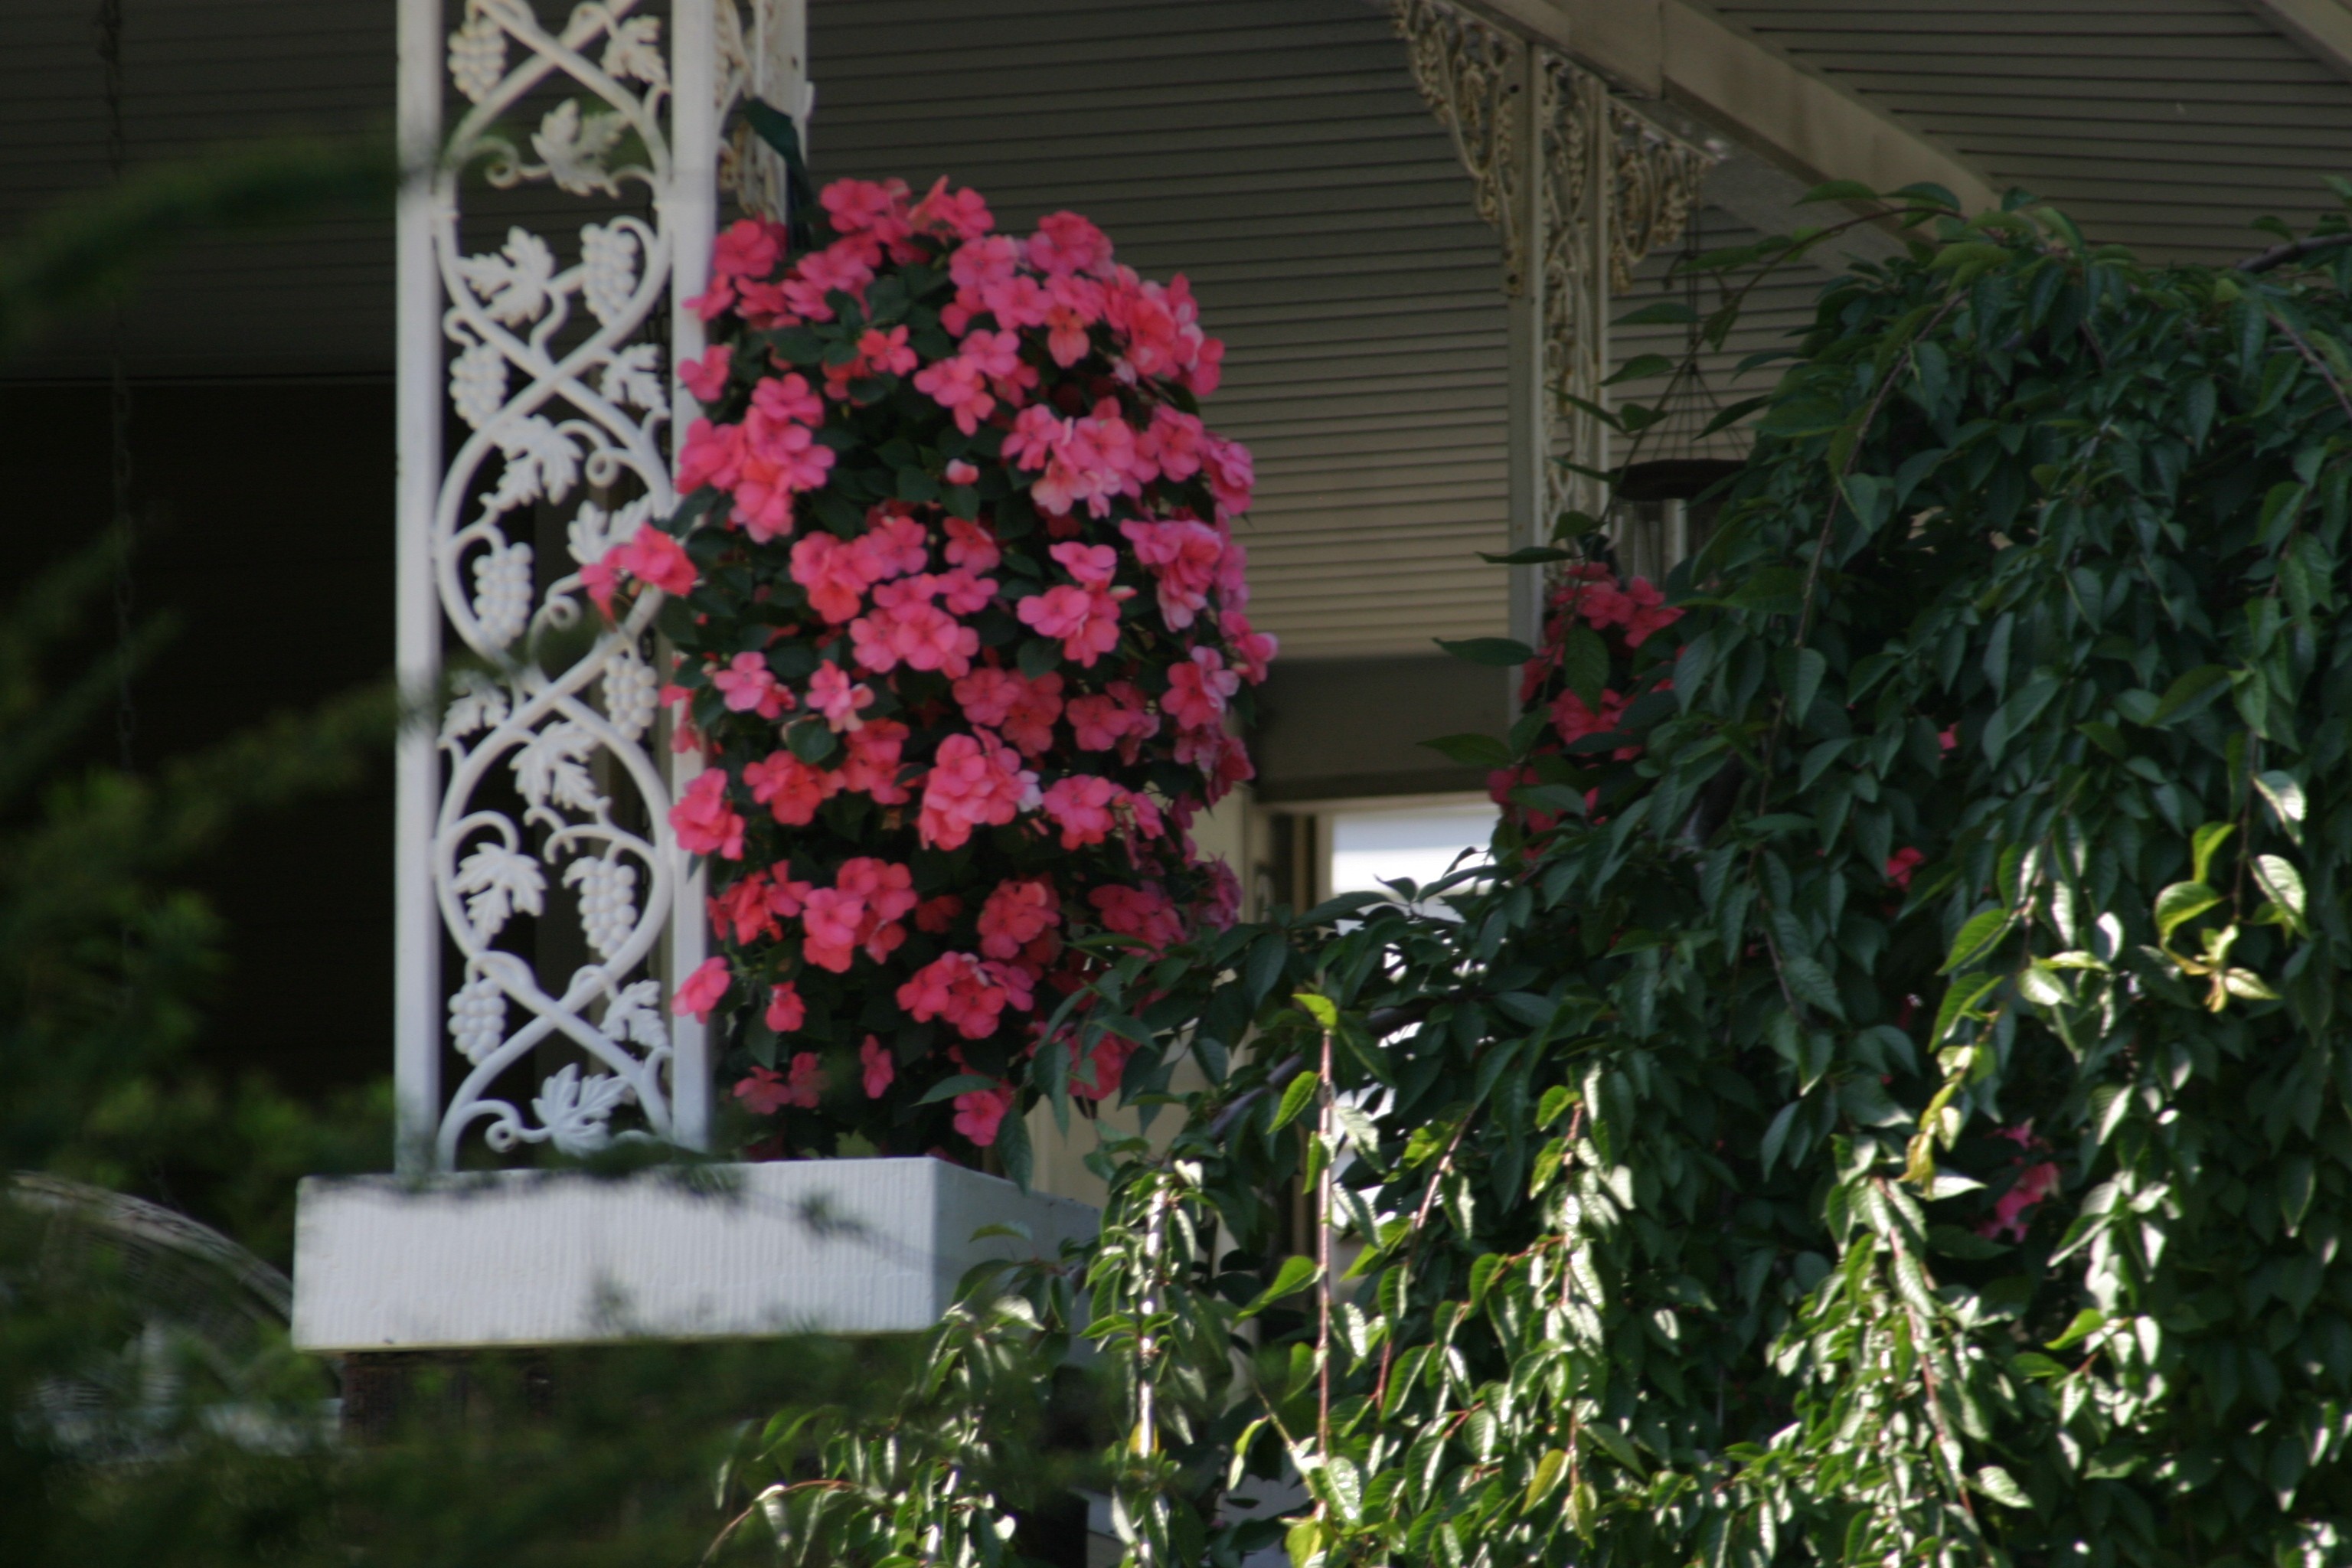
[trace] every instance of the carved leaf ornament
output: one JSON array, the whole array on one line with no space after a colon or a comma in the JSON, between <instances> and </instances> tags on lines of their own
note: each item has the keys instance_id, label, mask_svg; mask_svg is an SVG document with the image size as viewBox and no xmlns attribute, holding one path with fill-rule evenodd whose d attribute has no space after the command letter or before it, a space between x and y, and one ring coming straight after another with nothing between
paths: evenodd
<instances>
[{"instance_id":1,"label":"carved leaf ornament","mask_svg":"<svg viewBox=\"0 0 2352 1568\"><path fill-rule=\"evenodd\" d=\"M1588 465L1603 462L1601 426L1570 400L1602 401L1608 295L1627 290L1642 258L1679 239L1699 205L1704 179L1716 160L1613 99L1601 79L1549 49L1444 0L1394 0L1395 24L1424 100L1449 132L1472 185L1475 210L1498 233L1506 293L1518 298L1539 280L1541 289L1549 451L1556 458ZM1559 464L1549 517L1591 486ZM1540 233L1529 233L1524 185L1531 176L1539 184ZM1530 157L1516 96L1532 90L1538 100L1523 121L1533 126L1537 144Z\"/></svg>"},{"instance_id":2,"label":"carved leaf ornament","mask_svg":"<svg viewBox=\"0 0 2352 1568\"><path fill-rule=\"evenodd\" d=\"M469 662L460 668L438 733L446 773L433 869L446 931L463 956L462 976L448 1004L450 1040L470 1069L446 1104L434 1154L446 1167L470 1132L498 1152L541 1142L571 1153L591 1152L625 1131L669 1136L671 1042L649 967L680 873L652 829L671 805L663 769L649 751L659 687L649 646L651 597L617 625L604 625L582 605L582 571L674 502L668 450L670 393L656 314L667 300L673 247L667 68L659 17L632 15L635 0L574 5L559 27L524 0L467 0L447 49L448 81L469 106L446 142L432 226L442 281L450 405L466 433L447 461L429 539L443 615ZM499 188L545 185L593 208L573 234L515 226L484 242L462 221L466 190L475 178ZM576 921L587 961L557 988L536 973L548 921ZM524 1107L501 1090L501 1080L558 1042L583 1058L553 1073ZM551 523L564 544L541 559Z\"/></svg>"},{"instance_id":3,"label":"carved leaf ornament","mask_svg":"<svg viewBox=\"0 0 2352 1568\"><path fill-rule=\"evenodd\" d=\"M1218 383L1223 346L1202 331L1185 280L1150 281L1115 262L1110 239L1076 214L1049 214L1034 236L1001 235L976 193L847 181L825 188L811 248L793 254L782 225L746 219L719 236L709 289L690 305L710 323L714 346L679 374L708 411L681 443L678 511L653 514L584 574L588 595L624 626L665 595L660 627L677 647L678 732L709 763L668 815L678 845L705 858L715 953L678 988L675 1008L716 1021L729 1043L721 1079L753 1121L754 1152L832 1152L850 1135L877 1150L1024 1159L1018 1109L1035 1094L1084 1102L1159 1081L1168 1068L1141 1040L1150 995L1074 1016L1065 1004L1113 952L1156 949L1232 918L1238 884L1191 846L1193 816L1252 770L1230 726L1246 720L1274 641L1250 626L1238 525L1254 480L1247 452L1204 426L1194 407ZM539 742L554 770L571 758L553 728Z\"/></svg>"}]
</instances>

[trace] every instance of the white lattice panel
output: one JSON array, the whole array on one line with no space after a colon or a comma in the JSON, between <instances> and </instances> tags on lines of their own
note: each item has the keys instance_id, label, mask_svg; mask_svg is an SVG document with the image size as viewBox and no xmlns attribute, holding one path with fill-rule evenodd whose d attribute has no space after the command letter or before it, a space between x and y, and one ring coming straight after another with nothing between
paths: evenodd
<instances>
[{"instance_id":1,"label":"white lattice panel","mask_svg":"<svg viewBox=\"0 0 2352 1568\"><path fill-rule=\"evenodd\" d=\"M404 1161L448 1169L477 1143L499 1155L540 1145L584 1155L631 1134L698 1147L708 1140L709 1074L698 1028L667 1015L667 978L698 959L698 892L667 829L667 805L688 773L660 738L656 597L641 598L619 626L604 623L583 588L581 569L673 507L670 436L691 410L669 366L699 348L698 322L678 302L704 277L716 212L719 64L714 0L676 0L666 18L626 0L552 8L526 0L404 0L401 126L415 174L400 211L401 667L413 692L436 692L433 721L407 737L401 755L398 1073Z\"/></svg>"}]
</instances>

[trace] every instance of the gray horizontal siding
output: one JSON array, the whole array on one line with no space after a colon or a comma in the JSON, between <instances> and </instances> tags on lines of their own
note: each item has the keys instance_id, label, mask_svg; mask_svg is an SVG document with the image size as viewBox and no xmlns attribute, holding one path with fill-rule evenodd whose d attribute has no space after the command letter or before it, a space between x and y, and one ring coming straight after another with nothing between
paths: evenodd
<instances>
[{"instance_id":1,"label":"gray horizontal siding","mask_svg":"<svg viewBox=\"0 0 2352 1568\"><path fill-rule=\"evenodd\" d=\"M127 159L135 166L252 139L389 131L394 89L394 7L389 0L338 0L290 6L282 0L129 0L122 39ZM392 353L392 234L389 217L324 219L290 231L191 245L148 272L124 313L124 359L134 376L388 374ZM107 184L105 100L90 0L7 0L0 5L0 143L10 150L0 181L0 237L12 237L42 208ZM9 378L83 379L104 375L110 359L104 330L86 323L60 330L0 371Z\"/></svg>"}]
</instances>

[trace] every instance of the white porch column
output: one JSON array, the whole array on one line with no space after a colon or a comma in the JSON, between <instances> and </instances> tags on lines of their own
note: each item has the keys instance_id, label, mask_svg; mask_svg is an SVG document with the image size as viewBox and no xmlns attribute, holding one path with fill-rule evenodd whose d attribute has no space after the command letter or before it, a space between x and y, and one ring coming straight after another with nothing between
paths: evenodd
<instances>
[{"instance_id":1,"label":"white porch column","mask_svg":"<svg viewBox=\"0 0 2352 1568\"><path fill-rule=\"evenodd\" d=\"M594 605L581 571L674 509L674 443L695 413L671 363L701 351L701 324L682 303L705 284L719 214L721 125L746 85L805 114L805 16L802 0L673 0L667 20L625 0L588 7L528 0L399 0L401 138L412 172L398 207L398 669L430 710L401 745L397 809L395 1070L403 1166L448 1169L476 1142L500 1154L544 1142L576 1155L633 1135L700 1148L710 1141L712 1063L705 1030L668 1014L669 989L703 957L702 891L667 825L669 805L695 767L673 755L656 722L658 595L644 594L612 626ZM562 196L524 226L468 214L484 191L528 185ZM454 125L444 122L445 84L465 103ZM457 672L445 705L433 697L445 666ZM455 951L461 972L443 979L443 952Z\"/></svg>"},{"instance_id":2,"label":"white porch column","mask_svg":"<svg viewBox=\"0 0 2352 1568\"><path fill-rule=\"evenodd\" d=\"M1547 298L1549 279L1539 254L1548 217L1544 164L1545 124L1549 88L1539 50L1522 45L1506 55L1503 110L1509 118L1508 144L1514 165L1497 197L1510 204L1504 274L1507 323L1507 551L1545 544L1549 538L1555 485L1550 457L1552 422L1548 412L1553 372ZM1545 576L1538 565L1508 568L1508 636L1533 647L1540 641Z\"/></svg>"},{"instance_id":3,"label":"white porch column","mask_svg":"<svg viewBox=\"0 0 2352 1568\"><path fill-rule=\"evenodd\" d=\"M395 243L396 402L395 669L405 701L420 709L430 702L439 681L441 624L433 577L429 521L441 475L441 428L444 412L440 376L438 274L433 248L431 167L440 144L442 54L439 0L402 0L397 24L397 132L405 177L398 198ZM433 896L429 855L438 802L438 755L431 726L422 720L404 729L397 746L394 842L394 1032L397 1162L404 1173L427 1163L439 1111L442 1030L440 924Z\"/></svg>"}]
</instances>

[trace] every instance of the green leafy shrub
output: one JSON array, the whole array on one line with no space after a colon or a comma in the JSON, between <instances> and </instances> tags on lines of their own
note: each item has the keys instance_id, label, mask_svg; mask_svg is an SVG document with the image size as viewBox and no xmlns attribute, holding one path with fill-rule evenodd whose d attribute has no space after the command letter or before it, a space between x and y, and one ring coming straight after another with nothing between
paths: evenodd
<instances>
[{"instance_id":1,"label":"green leafy shrub","mask_svg":"<svg viewBox=\"0 0 2352 1568\"><path fill-rule=\"evenodd\" d=\"M1194 952L1189 1038L1218 1073L1168 1152L1123 1148L1093 1279L1093 1335L1121 1378L1132 1432L1115 1460L1138 1562L1223 1562L1279 1538L1295 1563L2322 1564L2352 1554L2352 1267L2338 1257L2352 1186L2352 1053L2338 1004L2352 953L2344 884L2352 858L2352 641L2338 616L2352 575L2352 273L2338 221L2282 271L2144 266L2039 208L1959 218L1910 192L1911 256L1851 271L1824 291L1707 546L1673 584L1684 617L1641 650L1673 683L1567 746L1540 710L1513 733L1517 793L1492 868L1452 879L1453 921L1351 900L1231 933ZM1307 1498L1255 1522L1234 1489L1286 1469ZM1294 1191L1331 1219L1338 1243L1301 1242L1285 1220ZM1803 237L1706 260L1734 269L1804 247ZM1172 982L1127 960L1133 992Z\"/></svg>"}]
</instances>

